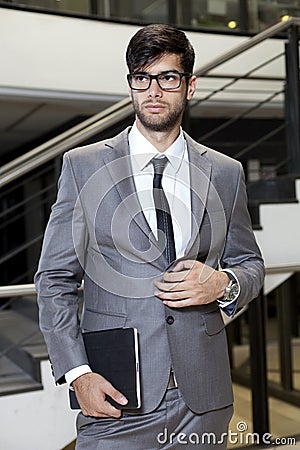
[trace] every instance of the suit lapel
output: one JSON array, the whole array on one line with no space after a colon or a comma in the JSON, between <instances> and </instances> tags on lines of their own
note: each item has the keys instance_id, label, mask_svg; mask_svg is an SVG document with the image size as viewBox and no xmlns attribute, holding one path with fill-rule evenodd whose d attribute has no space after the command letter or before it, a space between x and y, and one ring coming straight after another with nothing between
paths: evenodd
<instances>
[{"instance_id":1,"label":"suit lapel","mask_svg":"<svg viewBox=\"0 0 300 450\"><path fill-rule=\"evenodd\" d=\"M206 152L206 148L198 144L185 134L186 139L188 144L188 148L190 167L191 200L192 219L191 226L191 238L186 248L185 255L190 254L193 245L197 250L199 246L199 231L204 214L206 206L211 176L211 163L203 156Z\"/></svg>"}]
</instances>

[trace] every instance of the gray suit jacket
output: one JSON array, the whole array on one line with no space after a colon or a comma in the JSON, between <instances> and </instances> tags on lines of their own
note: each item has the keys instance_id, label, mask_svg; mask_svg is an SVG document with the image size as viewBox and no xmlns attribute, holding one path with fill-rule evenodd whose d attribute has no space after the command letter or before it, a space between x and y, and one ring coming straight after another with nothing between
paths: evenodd
<instances>
[{"instance_id":1,"label":"gray suit jacket","mask_svg":"<svg viewBox=\"0 0 300 450\"><path fill-rule=\"evenodd\" d=\"M171 365L175 372L179 387L188 406L195 412L199 413L224 407L233 402L225 330L217 302L208 305L181 309L170 309L154 296L154 280L159 279L167 267L167 262L152 234L139 204L132 175L128 146L128 129L114 138L70 151L65 154L57 198L46 231L39 267L35 279L40 310L40 325L45 337L56 381L61 383L66 372L75 367L88 363L80 331L88 331L128 326L138 328L140 343L142 402L141 414L157 408L165 392ZM192 217L192 235L184 259L197 259L213 267L230 268L238 278L241 288L237 307L243 306L259 294L263 281L263 262L253 234L248 211L243 173L240 163L195 142L186 134L190 165ZM79 324L77 289L84 279L84 307Z\"/></svg>"}]
</instances>

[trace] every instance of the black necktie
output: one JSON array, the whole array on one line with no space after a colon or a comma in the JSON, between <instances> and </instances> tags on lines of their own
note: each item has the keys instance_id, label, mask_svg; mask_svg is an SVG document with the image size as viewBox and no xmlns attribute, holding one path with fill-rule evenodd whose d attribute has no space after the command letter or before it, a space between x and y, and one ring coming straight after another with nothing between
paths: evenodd
<instances>
[{"instance_id":1,"label":"black necktie","mask_svg":"<svg viewBox=\"0 0 300 450\"><path fill-rule=\"evenodd\" d=\"M176 254L174 236L172 221L169 205L166 196L162 187L162 180L163 172L168 161L167 157L163 156L162 158L153 158L151 162L154 168L153 189L153 195L156 212L157 223L158 239L168 261L170 263L176 259Z\"/></svg>"}]
</instances>

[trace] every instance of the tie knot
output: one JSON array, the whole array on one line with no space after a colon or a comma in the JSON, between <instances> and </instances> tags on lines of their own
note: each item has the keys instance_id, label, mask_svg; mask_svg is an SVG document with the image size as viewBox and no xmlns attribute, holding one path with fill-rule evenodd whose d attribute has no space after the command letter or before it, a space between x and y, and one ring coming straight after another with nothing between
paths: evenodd
<instances>
[{"instance_id":1,"label":"tie knot","mask_svg":"<svg viewBox=\"0 0 300 450\"><path fill-rule=\"evenodd\" d=\"M152 158L151 162L154 168L154 173L157 175L162 175L168 161L168 158L165 156L158 158Z\"/></svg>"}]
</instances>

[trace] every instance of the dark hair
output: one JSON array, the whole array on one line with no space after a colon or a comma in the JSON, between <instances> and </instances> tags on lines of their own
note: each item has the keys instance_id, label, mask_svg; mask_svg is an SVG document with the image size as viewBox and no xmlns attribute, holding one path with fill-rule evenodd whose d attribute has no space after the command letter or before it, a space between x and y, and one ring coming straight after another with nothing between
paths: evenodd
<instances>
[{"instance_id":1,"label":"dark hair","mask_svg":"<svg viewBox=\"0 0 300 450\"><path fill-rule=\"evenodd\" d=\"M194 64L195 56L194 50L185 33L172 26L161 24L153 24L144 27L137 32L131 39L128 45L126 53L126 60L130 74L140 71L154 62L161 58L164 54L169 53L178 54L181 58L182 71L192 73Z\"/></svg>"}]
</instances>

